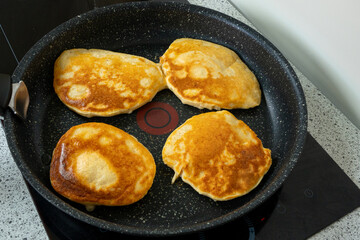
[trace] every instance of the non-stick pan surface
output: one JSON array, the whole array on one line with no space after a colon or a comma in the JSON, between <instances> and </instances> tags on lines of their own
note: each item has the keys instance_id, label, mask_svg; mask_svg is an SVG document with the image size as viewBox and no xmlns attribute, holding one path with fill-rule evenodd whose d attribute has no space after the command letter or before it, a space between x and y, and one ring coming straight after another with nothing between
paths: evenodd
<instances>
[{"instance_id":1,"label":"non-stick pan surface","mask_svg":"<svg viewBox=\"0 0 360 240\"><path fill-rule=\"evenodd\" d=\"M26 179L41 195L55 206L72 216L90 224L109 230L138 235L156 236L163 235L173 235L207 229L237 218L259 205L279 188L295 164L302 149L306 135L307 115L304 96L299 82L290 65L273 45L251 28L236 20L215 11L187 4L145 2L121 4L98 9L76 17L58 27L45 36L25 55L12 76L14 83L22 80L27 84L30 95L30 103L27 120L23 121L8 110L5 114L5 129L10 149L19 168ZM168 89L158 93L153 102L130 114L120 115L108 118L87 118L77 115L60 102L53 89L53 66L55 60L63 50L74 48L98 48L128 53L142 56L157 62L172 41L182 37L198 38L221 44L235 51L257 76L263 91L261 106L252 109L231 111L237 118L242 120L252 128L262 140L264 146L272 150L273 165L258 187L245 196L227 202L217 202L200 195L189 186L178 179L172 186L171 181L173 171L162 163L161 154L162 147L172 128L178 126L190 117L207 111L184 105ZM62 197L52 189L49 179L49 168L52 152L58 140L70 127L90 121L104 122L120 128L133 135L151 151L156 161L157 171L153 186L145 197L137 203L122 207L109 207L99 206L92 212L87 212L84 206L72 202Z\"/></svg>"}]
</instances>

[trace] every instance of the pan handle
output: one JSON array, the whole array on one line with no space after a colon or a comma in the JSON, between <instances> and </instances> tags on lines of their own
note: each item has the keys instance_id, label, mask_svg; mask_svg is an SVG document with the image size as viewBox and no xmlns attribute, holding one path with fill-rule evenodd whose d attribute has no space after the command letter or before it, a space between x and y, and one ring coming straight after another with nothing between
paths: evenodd
<instances>
[{"instance_id":1,"label":"pan handle","mask_svg":"<svg viewBox=\"0 0 360 240\"><path fill-rule=\"evenodd\" d=\"M0 119L3 119L4 115L4 111L7 107L9 103L11 95L12 89L11 79L10 75L6 74L1 74L0 72Z\"/></svg>"}]
</instances>

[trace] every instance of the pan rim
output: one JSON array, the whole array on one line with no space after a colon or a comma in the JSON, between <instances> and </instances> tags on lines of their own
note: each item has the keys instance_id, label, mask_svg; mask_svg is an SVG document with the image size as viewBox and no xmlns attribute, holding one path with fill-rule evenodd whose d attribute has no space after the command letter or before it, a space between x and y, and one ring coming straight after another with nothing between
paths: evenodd
<instances>
[{"instance_id":1,"label":"pan rim","mask_svg":"<svg viewBox=\"0 0 360 240\"><path fill-rule=\"evenodd\" d=\"M157 2L134 2L117 4L96 9L77 16L65 22L52 30L42 38L27 52L15 70L13 75L13 79L19 79L18 75L21 75L22 70L28 65L41 47L52 42L52 38L56 37L70 25L95 15L115 9L120 10L120 9L136 7L150 8L157 7L167 7L174 10L186 8L189 13L209 16L212 18L218 18L235 27L253 38L260 39L261 44L272 50L278 61L282 63L287 72L291 77L296 92L298 97L298 109L300 118L298 120L298 134L294 142L296 143L290 159L277 174L274 180L275 185L270 183L258 196L259 201L251 201L244 206L245 212L257 207L266 199L273 195L280 187L292 170L296 163L304 146L307 132L307 112L305 98L301 85L294 71L289 63L276 47L258 32L247 25L234 18L214 10L199 6L181 3ZM228 222L244 215L244 213L236 210L225 215L207 222L197 223L190 226L167 229L162 228L149 230L117 224L98 218L89 215L84 212L79 210L62 200L46 187L32 172L25 162L21 160L21 155L14 142L17 139L13 132L14 126L20 120L15 118L10 111L6 111L4 127L8 144L15 162L25 178L36 191L50 203L62 211L79 220L84 221L94 226L109 230L131 235L144 236L172 236L182 234L186 234L209 229Z\"/></svg>"}]
</instances>

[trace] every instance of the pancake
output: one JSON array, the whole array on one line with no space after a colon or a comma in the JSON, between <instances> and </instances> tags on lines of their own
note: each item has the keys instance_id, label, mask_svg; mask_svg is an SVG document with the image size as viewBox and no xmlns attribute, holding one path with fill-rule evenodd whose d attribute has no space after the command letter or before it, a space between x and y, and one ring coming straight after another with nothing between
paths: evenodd
<instances>
[{"instance_id":1,"label":"pancake","mask_svg":"<svg viewBox=\"0 0 360 240\"><path fill-rule=\"evenodd\" d=\"M222 111L205 113L198 115L192 117L174 131L168 138L165 143L162 153L163 160L166 165L173 169L175 173L173 178L172 183L180 176L182 180L190 185L199 193L218 201L229 200L246 194L256 187L260 182L272 164L271 151L263 146L261 141L256 135L245 123L233 116L230 112L224 110Z\"/></svg>"},{"instance_id":2,"label":"pancake","mask_svg":"<svg viewBox=\"0 0 360 240\"><path fill-rule=\"evenodd\" d=\"M186 38L182 38L174 41L160 59L160 62L165 75L165 79L168 87L183 103L199 108L216 109L233 109L237 108L248 109L259 105L261 101L261 92L258 81L255 76L251 71L241 60L235 52L223 46L206 41Z\"/></svg>"},{"instance_id":3,"label":"pancake","mask_svg":"<svg viewBox=\"0 0 360 240\"><path fill-rule=\"evenodd\" d=\"M100 116L106 117L124 113L130 113L153 99L156 93L166 87L162 72L159 65L142 57L109 51L96 49L71 49L63 52L55 62L54 71L54 89L61 101L68 107L79 114L87 117Z\"/></svg>"},{"instance_id":4,"label":"pancake","mask_svg":"<svg viewBox=\"0 0 360 240\"><path fill-rule=\"evenodd\" d=\"M107 124L94 122L81 124L70 128L60 139L53 152L50 170L50 178L52 186L58 193L71 200L85 205L90 210L96 205L118 206L131 204L139 200L145 196L152 185L156 170L154 159L150 152L132 136L125 132L117 128Z\"/></svg>"}]
</instances>

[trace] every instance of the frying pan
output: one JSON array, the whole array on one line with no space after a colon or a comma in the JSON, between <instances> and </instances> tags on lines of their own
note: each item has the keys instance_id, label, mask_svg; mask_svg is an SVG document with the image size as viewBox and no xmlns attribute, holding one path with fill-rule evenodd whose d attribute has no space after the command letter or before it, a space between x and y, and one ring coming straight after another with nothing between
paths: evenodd
<instances>
[{"instance_id":1,"label":"frying pan","mask_svg":"<svg viewBox=\"0 0 360 240\"><path fill-rule=\"evenodd\" d=\"M156 2L140 2L115 5L97 9L71 19L54 29L33 46L20 62L12 76L12 82L25 81L30 95L30 103L26 120L22 120L7 109L4 114L4 126L8 144L14 159L24 177L36 191L56 207L75 218L103 229L135 235L150 236L170 236L208 229L225 223L242 216L259 205L276 192L294 167L305 141L307 122L306 104L301 86L292 68L280 52L268 41L258 33L246 25L228 16L212 10L188 4ZM161 154L162 147L171 130L154 134L140 127L141 117L146 115L143 111L150 111L153 103L157 106L170 105L175 115L169 115L169 119L177 122L171 124L176 127L192 116L208 111L184 105L168 89L158 93L150 105L146 105L133 113L106 118L85 118L71 111L60 102L52 87L53 75L53 64L62 51L73 48L98 48L139 55L157 62L172 41L182 37L202 39L220 44L234 50L257 76L262 90L262 101L260 106L246 110L230 110L234 115L249 125L263 142L264 146L272 150L273 165L258 187L245 196L223 202L217 202L195 192L191 187L179 180L171 185L172 170L162 163ZM84 206L70 201L56 193L51 186L49 179L49 169L52 152L58 140L70 127L89 121L104 122L120 128L133 135L148 148L155 158L157 171L153 186L145 197L138 202L128 206L112 207L98 206L93 212L87 212ZM150 127L159 128L164 126L155 126L143 119Z\"/></svg>"}]
</instances>

